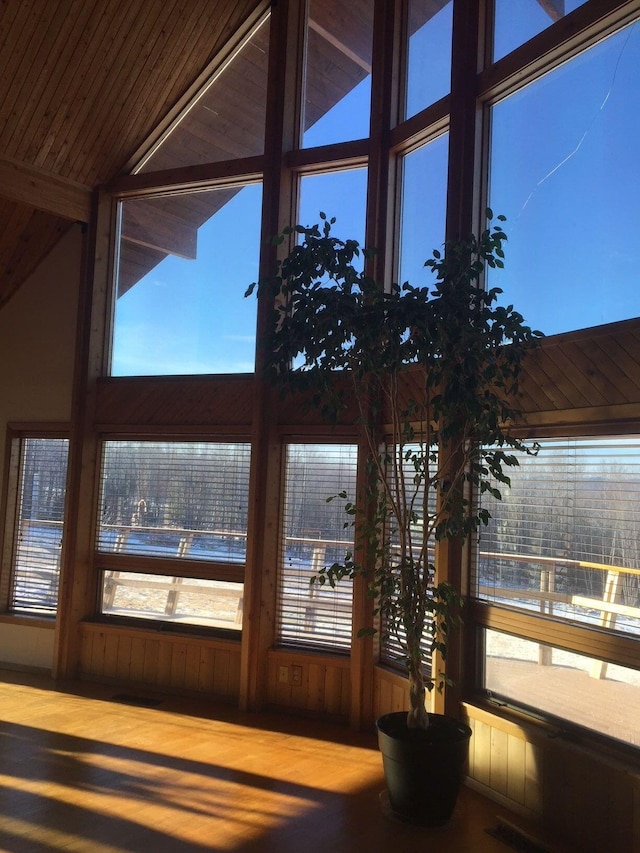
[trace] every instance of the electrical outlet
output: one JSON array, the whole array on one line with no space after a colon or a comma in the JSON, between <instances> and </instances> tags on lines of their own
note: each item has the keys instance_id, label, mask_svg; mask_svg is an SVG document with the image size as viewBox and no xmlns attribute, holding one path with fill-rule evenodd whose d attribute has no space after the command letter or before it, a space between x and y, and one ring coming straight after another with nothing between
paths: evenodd
<instances>
[{"instance_id":1,"label":"electrical outlet","mask_svg":"<svg viewBox=\"0 0 640 853\"><path fill-rule=\"evenodd\" d=\"M289 683L289 668L286 666L279 666L278 673L278 683Z\"/></svg>"},{"instance_id":2,"label":"electrical outlet","mask_svg":"<svg viewBox=\"0 0 640 853\"><path fill-rule=\"evenodd\" d=\"M302 685L302 666L298 665L292 665L291 670L291 681L292 685L297 686Z\"/></svg>"}]
</instances>

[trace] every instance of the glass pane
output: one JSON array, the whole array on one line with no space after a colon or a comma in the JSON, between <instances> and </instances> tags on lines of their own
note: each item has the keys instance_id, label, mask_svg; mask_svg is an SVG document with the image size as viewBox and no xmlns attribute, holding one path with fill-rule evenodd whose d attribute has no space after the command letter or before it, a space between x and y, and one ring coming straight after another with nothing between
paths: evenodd
<instances>
[{"instance_id":1,"label":"glass pane","mask_svg":"<svg viewBox=\"0 0 640 853\"><path fill-rule=\"evenodd\" d=\"M243 584L237 583L129 572L105 571L103 575L101 612L106 615L118 616L157 621L239 630L242 626Z\"/></svg>"},{"instance_id":2,"label":"glass pane","mask_svg":"<svg viewBox=\"0 0 640 853\"><path fill-rule=\"evenodd\" d=\"M409 118L446 95L450 92L451 78L451 57L453 0L409 0L406 99L405 118Z\"/></svg>"},{"instance_id":3,"label":"glass pane","mask_svg":"<svg viewBox=\"0 0 640 853\"><path fill-rule=\"evenodd\" d=\"M519 468L511 473L512 487L501 489L504 499L482 498L492 517L488 526L481 534L477 586L477 596L500 603L590 625L599 629L640 635L640 439L572 439L543 441L538 456L521 456Z\"/></svg>"},{"instance_id":4,"label":"glass pane","mask_svg":"<svg viewBox=\"0 0 640 853\"><path fill-rule=\"evenodd\" d=\"M249 478L250 446L244 443L232 444L192 442L160 442L106 441L103 447L100 502L101 514L98 537L98 550L104 553L114 552L133 555L163 557L230 563L243 563L245 559Z\"/></svg>"},{"instance_id":5,"label":"glass pane","mask_svg":"<svg viewBox=\"0 0 640 853\"><path fill-rule=\"evenodd\" d=\"M12 610L49 615L55 614L57 605L65 500L68 452L69 443L67 439L26 438L20 442L20 477L18 487L18 512L14 545L12 584L9 603Z\"/></svg>"},{"instance_id":6,"label":"glass pane","mask_svg":"<svg viewBox=\"0 0 640 853\"><path fill-rule=\"evenodd\" d=\"M367 172L365 168L356 169L306 176L300 180L300 200L299 223L305 226L310 226L320 222L319 212L324 212L328 218L336 217L336 222L332 229L332 234L341 239L354 239L364 245L367 181ZM354 258L354 264L358 264L358 259Z\"/></svg>"},{"instance_id":7,"label":"glass pane","mask_svg":"<svg viewBox=\"0 0 640 853\"><path fill-rule=\"evenodd\" d=\"M304 100L303 148L369 137L369 131L373 17L374 0L350 0L349 4L335 0L310 0L308 12Z\"/></svg>"},{"instance_id":8,"label":"glass pane","mask_svg":"<svg viewBox=\"0 0 640 853\"><path fill-rule=\"evenodd\" d=\"M494 61L499 59L580 6L587 0L495 0L494 51Z\"/></svg>"},{"instance_id":9,"label":"glass pane","mask_svg":"<svg viewBox=\"0 0 640 853\"><path fill-rule=\"evenodd\" d=\"M267 98L267 73L269 42L269 24L266 20L250 36L233 58L216 73L205 92L199 97L177 125L138 171L147 172L263 154L264 149L264 133Z\"/></svg>"},{"instance_id":10,"label":"glass pane","mask_svg":"<svg viewBox=\"0 0 640 853\"><path fill-rule=\"evenodd\" d=\"M253 372L255 363L256 300L242 298L248 283L256 280L258 272L261 212L261 185L248 186L165 197L128 200L122 203L122 225L119 251L111 374L117 376Z\"/></svg>"},{"instance_id":11,"label":"glass pane","mask_svg":"<svg viewBox=\"0 0 640 853\"><path fill-rule=\"evenodd\" d=\"M279 585L278 622L277 634L280 642L315 647L331 647L348 651L351 644L352 602L352 584L346 580L333 589L328 586L310 585L310 579L322 567L344 559L346 551L353 548L353 530L343 528L347 518L342 500L327 502L327 498L344 490L353 498L355 491L357 448L351 445L289 445L287 451L283 541Z\"/></svg>"},{"instance_id":12,"label":"glass pane","mask_svg":"<svg viewBox=\"0 0 640 853\"><path fill-rule=\"evenodd\" d=\"M508 216L505 272L489 275L489 283L504 288L504 302L514 303L528 324L549 334L583 328L638 316L640 312L636 273L640 265L640 209L637 203L637 188L640 184L640 120L640 89L637 70L640 66L640 26L623 30L493 108L490 203L494 212Z\"/></svg>"},{"instance_id":13,"label":"glass pane","mask_svg":"<svg viewBox=\"0 0 640 853\"><path fill-rule=\"evenodd\" d=\"M617 665L607 664L599 660L494 631L486 630L484 688L501 699L569 721L636 746L640 746L640 717L636 711L640 702L640 671Z\"/></svg>"},{"instance_id":14,"label":"glass pane","mask_svg":"<svg viewBox=\"0 0 640 853\"><path fill-rule=\"evenodd\" d=\"M403 157L403 165L400 234L399 282L408 281L415 286L424 285L428 274L423 263L431 256L434 249L441 249L445 238L446 191L447 182L448 138L446 134Z\"/></svg>"}]
</instances>

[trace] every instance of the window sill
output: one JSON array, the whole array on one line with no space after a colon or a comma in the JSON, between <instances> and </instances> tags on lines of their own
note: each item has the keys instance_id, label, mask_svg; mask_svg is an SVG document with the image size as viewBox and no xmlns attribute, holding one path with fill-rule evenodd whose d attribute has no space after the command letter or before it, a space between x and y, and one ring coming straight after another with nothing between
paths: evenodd
<instances>
[{"instance_id":1,"label":"window sill","mask_svg":"<svg viewBox=\"0 0 640 853\"><path fill-rule=\"evenodd\" d=\"M145 620L136 620L126 617L97 617L84 620L80 624L90 632L102 631L113 634L126 634L139 637L143 635L155 638L162 636L174 640L193 640L205 643L218 643L239 645L241 640L241 631L208 629L204 630L199 626L189 626Z\"/></svg>"},{"instance_id":2,"label":"window sill","mask_svg":"<svg viewBox=\"0 0 640 853\"><path fill-rule=\"evenodd\" d=\"M43 628L51 630L55 629L56 622L55 617L47 617L6 612L0 614L0 623L20 625Z\"/></svg>"}]
</instances>

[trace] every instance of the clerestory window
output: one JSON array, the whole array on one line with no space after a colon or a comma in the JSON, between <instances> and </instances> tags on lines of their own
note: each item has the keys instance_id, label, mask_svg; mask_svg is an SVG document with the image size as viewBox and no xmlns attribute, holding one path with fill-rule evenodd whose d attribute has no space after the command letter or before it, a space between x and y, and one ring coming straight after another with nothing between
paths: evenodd
<instances>
[{"instance_id":1,"label":"clerestory window","mask_svg":"<svg viewBox=\"0 0 640 853\"><path fill-rule=\"evenodd\" d=\"M156 375L185 375L250 373L254 371L256 311L255 300L242 299L247 284L257 278L260 243L261 184L251 184L184 194L124 200L120 205L120 232L111 367L113 376Z\"/></svg>"}]
</instances>

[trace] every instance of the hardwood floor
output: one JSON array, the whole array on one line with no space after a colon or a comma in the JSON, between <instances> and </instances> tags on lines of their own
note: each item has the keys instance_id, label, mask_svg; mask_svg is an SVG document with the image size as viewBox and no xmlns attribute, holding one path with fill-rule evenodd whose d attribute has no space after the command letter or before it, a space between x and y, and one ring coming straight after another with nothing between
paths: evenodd
<instances>
[{"instance_id":1,"label":"hardwood floor","mask_svg":"<svg viewBox=\"0 0 640 853\"><path fill-rule=\"evenodd\" d=\"M354 733L342 726L278 715L252 715L182 699L164 698L154 707L140 707L116 688L78 684L61 685L42 677L0 670L0 849L4 851L87 851L91 853L187 851L239 851L285 853L357 853L437 851L452 853L507 853L511 849L485 832L496 825L501 808L465 788L450 825L428 831L404 825L385 815L381 763L373 735Z\"/></svg>"}]
</instances>

